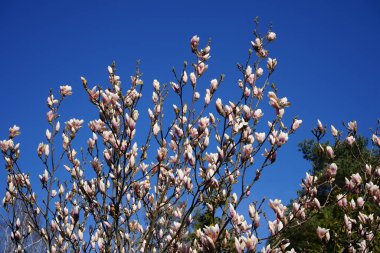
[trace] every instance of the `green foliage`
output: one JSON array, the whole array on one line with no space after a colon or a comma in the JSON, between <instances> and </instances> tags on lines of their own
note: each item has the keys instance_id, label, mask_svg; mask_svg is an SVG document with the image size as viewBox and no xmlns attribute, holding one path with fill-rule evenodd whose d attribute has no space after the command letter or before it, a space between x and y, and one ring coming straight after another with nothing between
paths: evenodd
<instances>
[{"instance_id":1,"label":"green foliage","mask_svg":"<svg viewBox=\"0 0 380 253\"><path fill-rule=\"evenodd\" d=\"M290 239L292 249L293 248L298 252L346 252L344 247L347 237L343 224L344 218L344 213L343 209L336 205L336 196L345 186L345 178L349 178L352 174L357 173L364 174L364 163L370 164L375 168L377 164L378 154L372 156L368 146L368 141L362 137L356 137L356 145L351 146L344 142L337 142L333 148L335 156L334 161L339 168L335 177L336 191L332 191L331 186L327 185L323 185L318 188L318 199L322 205L326 202L328 196L330 196L330 200L320 212L315 212L310 219L306 220L301 226L292 226L284 231L280 237ZM323 150L328 145L332 145L328 142L320 144L312 140L306 140L299 144L299 149L302 153L304 158L312 163L312 168L309 173L320 178L326 177L325 172L325 168L331 161ZM331 239L326 245L322 244L320 239L316 236L316 230L318 226L330 229ZM374 213L375 217L380 215L379 207L368 201L363 209L367 213ZM380 235L376 234L374 241L374 252L380 252ZM346 196L349 201L358 197L354 193ZM302 190L297 193L302 196Z\"/></svg>"}]
</instances>

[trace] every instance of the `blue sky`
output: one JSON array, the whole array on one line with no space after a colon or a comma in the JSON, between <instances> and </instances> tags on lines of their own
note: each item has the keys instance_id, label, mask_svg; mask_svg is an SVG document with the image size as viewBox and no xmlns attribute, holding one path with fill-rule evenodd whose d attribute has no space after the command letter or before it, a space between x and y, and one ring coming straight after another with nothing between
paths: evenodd
<instances>
[{"instance_id":1,"label":"blue sky","mask_svg":"<svg viewBox=\"0 0 380 253\"><path fill-rule=\"evenodd\" d=\"M290 119L297 114L304 122L298 133L290 139L289 143L279 154L277 164L269 169L253 192L258 196L279 197L285 201L295 196L301 178L309 167L297 150L297 143L311 136L310 130L319 118L326 124L333 124L341 128L341 121L357 120L361 132L367 134L370 127L374 127L379 116L378 98L380 91L378 76L378 60L380 56L380 5L377 1L134 1L22 1L0 0L0 94L1 98L0 123L0 138L5 139L9 126L16 124L22 127L22 135L19 139L22 149L22 164L30 171L41 173L42 169L36 156L36 146L43 140L46 127L45 114L47 110L45 103L50 88L57 90L59 85L66 84L73 86L74 94L63 107L65 120L74 117L92 119L98 116L86 100L79 77L84 75L91 84L107 84L106 66L115 60L120 74L125 83L133 73L136 59L141 59L141 68L146 86L144 96L149 102L152 80L157 78L162 82L172 81L171 67L181 68L183 61L191 59L189 40L196 33L204 43L212 37L210 67L203 85L208 86L208 81L222 73L226 74L226 79L218 95L226 101L229 93L235 89L238 76L235 63L244 61L252 39L253 19L259 15L262 31L271 23L279 38L271 48L271 55L279 60L279 65L272 79L279 88L281 96L287 96L293 106L285 113Z\"/></svg>"}]
</instances>

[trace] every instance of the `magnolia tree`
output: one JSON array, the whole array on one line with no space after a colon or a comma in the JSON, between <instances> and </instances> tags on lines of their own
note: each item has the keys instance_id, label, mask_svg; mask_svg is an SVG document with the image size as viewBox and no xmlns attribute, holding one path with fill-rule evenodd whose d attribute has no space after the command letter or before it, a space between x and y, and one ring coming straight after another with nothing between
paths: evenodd
<instances>
[{"instance_id":1,"label":"magnolia tree","mask_svg":"<svg viewBox=\"0 0 380 253\"><path fill-rule=\"evenodd\" d=\"M169 86L154 79L151 108L145 108L139 104L142 93L143 82L138 67L129 84L122 85L114 64L108 67L109 87L90 86L83 76L81 80L90 102L99 113L99 118L86 122L73 118L60 125L60 106L72 93L71 86L61 86L58 94L50 93L47 99L47 120L46 139L38 145L36 154L40 158L42 166L38 182L31 184L29 173L19 165L20 151L17 136L21 133L18 126L10 127L8 138L0 142L0 146L8 175L3 204L5 210L3 214L15 251L29 251L28 238L37 234L48 252L222 252L254 252L260 249L264 252L295 252L290 241L282 236L287 229L300 226L328 203L339 205L345 213L341 231L330 231L328 227L315 227L315 237L320 239L322 249L337 238L334 233L343 233L347 240L342 247L351 251L370 251L379 228L379 218L365 208L369 202L378 207L380 203L379 179L380 171L378 156L370 162L363 159L363 171L347 178L346 186L339 188L334 183L334 177L339 169L334 162L334 145L319 147L329 158L323 178L307 174L302 181L302 193L288 208L279 199L268 200L274 216L263 212L265 201L251 194L251 189L261 178L266 168L275 162L277 154L303 121L294 117L288 126L283 119L285 110L290 104L269 81L277 66L277 60L269 57L268 47L277 37L271 29L261 35L256 27L247 59L244 64L237 64L241 75L236 87L241 93L234 101L224 102L215 95L224 80L223 74L218 79L205 78L210 56L210 42L201 48L199 36L192 37L189 43L195 60L191 65L185 64L180 72L173 70L173 79ZM203 206L211 216L213 222L198 229L194 229L195 215ZM82 127L89 127L92 134L81 149L76 149L78 136ZM349 122L346 141L355 149L356 122ZM321 185L328 185L328 190L340 194L332 194L321 204L316 195ZM143 116L151 123L149 129L138 137L136 125ZM327 131L320 122L314 132L319 139ZM332 126L332 134L336 143L340 143L343 135ZM262 119L264 106L270 101L266 114L274 116L267 122ZM376 130L371 137L375 147L379 147L380 139ZM165 106L169 96L177 102L171 106ZM258 233L259 226L268 227L268 233ZM22 204L22 215L15 211Z\"/></svg>"}]
</instances>

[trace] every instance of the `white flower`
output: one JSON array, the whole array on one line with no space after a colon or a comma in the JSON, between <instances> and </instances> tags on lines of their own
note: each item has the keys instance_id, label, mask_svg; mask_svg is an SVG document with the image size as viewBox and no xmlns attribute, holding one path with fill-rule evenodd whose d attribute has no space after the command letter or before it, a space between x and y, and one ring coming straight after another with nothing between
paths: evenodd
<instances>
[{"instance_id":1,"label":"white flower","mask_svg":"<svg viewBox=\"0 0 380 253\"><path fill-rule=\"evenodd\" d=\"M272 32L269 32L266 37L268 41L272 41L276 39L276 33Z\"/></svg>"}]
</instances>

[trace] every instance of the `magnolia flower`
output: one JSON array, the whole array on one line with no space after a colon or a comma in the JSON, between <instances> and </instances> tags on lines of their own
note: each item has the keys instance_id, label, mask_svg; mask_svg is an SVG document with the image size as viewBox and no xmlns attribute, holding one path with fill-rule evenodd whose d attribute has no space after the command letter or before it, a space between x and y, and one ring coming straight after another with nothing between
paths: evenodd
<instances>
[{"instance_id":1,"label":"magnolia flower","mask_svg":"<svg viewBox=\"0 0 380 253\"><path fill-rule=\"evenodd\" d=\"M355 121L350 121L348 124L348 129L352 132L356 132L357 130L357 122Z\"/></svg>"},{"instance_id":2,"label":"magnolia flower","mask_svg":"<svg viewBox=\"0 0 380 253\"><path fill-rule=\"evenodd\" d=\"M330 239L329 229L326 229L318 226L317 230L316 230L318 238L322 240L324 238L327 240L325 241L329 241Z\"/></svg>"},{"instance_id":3,"label":"magnolia flower","mask_svg":"<svg viewBox=\"0 0 380 253\"><path fill-rule=\"evenodd\" d=\"M48 111L46 115L47 117L48 122L52 122L53 119L55 115L54 114L52 110Z\"/></svg>"},{"instance_id":4,"label":"magnolia flower","mask_svg":"<svg viewBox=\"0 0 380 253\"><path fill-rule=\"evenodd\" d=\"M157 136L159 132L160 130L160 129L159 125L156 123L158 122L156 122L153 127L153 132L154 136L158 137Z\"/></svg>"},{"instance_id":5,"label":"magnolia flower","mask_svg":"<svg viewBox=\"0 0 380 253\"><path fill-rule=\"evenodd\" d=\"M81 128L84 121L82 120L77 119L73 118L73 119L68 120L70 121L65 122L66 126L66 129L70 131L75 134L79 129L80 128Z\"/></svg>"},{"instance_id":6,"label":"magnolia flower","mask_svg":"<svg viewBox=\"0 0 380 253\"><path fill-rule=\"evenodd\" d=\"M108 66L107 69L109 74L112 75L114 72L112 67L110 66Z\"/></svg>"},{"instance_id":7,"label":"magnolia flower","mask_svg":"<svg viewBox=\"0 0 380 253\"><path fill-rule=\"evenodd\" d=\"M56 104L58 104L58 100L53 98L55 97L51 94L47 99L47 103L50 108L51 108Z\"/></svg>"},{"instance_id":8,"label":"magnolia flower","mask_svg":"<svg viewBox=\"0 0 380 253\"><path fill-rule=\"evenodd\" d=\"M326 149L327 155L330 159L334 158L334 152L331 146L327 146Z\"/></svg>"},{"instance_id":9,"label":"magnolia flower","mask_svg":"<svg viewBox=\"0 0 380 253\"><path fill-rule=\"evenodd\" d=\"M274 59L270 58L268 58L267 63L267 69L272 72L273 70L274 72L274 70L277 65L277 61L274 57Z\"/></svg>"},{"instance_id":10,"label":"magnolia flower","mask_svg":"<svg viewBox=\"0 0 380 253\"><path fill-rule=\"evenodd\" d=\"M180 87L177 83L173 82L170 82L171 86L174 91L174 92L179 93L180 91Z\"/></svg>"},{"instance_id":11,"label":"magnolia flower","mask_svg":"<svg viewBox=\"0 0 380 253\"><path fill-rule=\"evenodd\" d=\"M185 83L187 83L188 79L188 75L187 75L186 71L184 71L182 77L182 81Z\"/></svg>"},{"instance_id":12,"label":"magnolia flower","mask_svg":"<svg viewBox=\"0 0 380 253\"><path fill-rule=\"evenodd\" d=\"M251 235L251 236L247 238L246 243L247 250L250 251L254 252L256 251L257 243L258 245L258 240L254 234Z\"/></svg>"},{"instance_id":13,"label":"magnolia flower","mask_svg":"<svg viewBox=\"0 0 380 253\"><path fill-rule=\"evenodd\" d=\"M330 163L332 164L328 165L327 170L326 172L328 176L333 177L336 175L338 167L337 166L335 163Z\"/></svg>"},{"instance_id":14,"label":"magnolia flower","mask_svg":"<svg viewBox=\"0 0 380 253\"><path fill-rule=\"evenodd\" d=\"M200 97L200 93L198 92L194 92L193 99L195 101L197 101Z\"/></svg>"},{"instance_id":15,"label":"magnolia flower","mask_svg":"<svg viewBox=\"0 0 380 253\"><path fill-rule=\"evenodd\" d=\"M318 121L317 127L319 131L324 132L324 128L322 123L318 118L317 123Z\"/></svg>"},{"instance_id":16,"label":"magnolia flower","mask_svg":"<svg viewBox=\"0 0 380 253\"><path fill-rule=\"evenodd\" d=\"M258 109L254 111L252 117L254 118L252 119L259 120L264 114L261 109Z\"/></svg>"},{"instance_id":17,"label":"magnolia flower","mask_svg":"<svg viewBox=\"0 0 380 253\"><path fill-rule=\"evenodd\" d=\"M261 100L263 97L263 89L261 88L259 88L255 86L253 89L253 93L256 98Z\"/></svg>"},{"instance_id":18,"label":"magnolia flower","mask_svg":"<svg viewBox=\"0 0 380 253\"><path fill-rule=\"evenodd\" d=\"M257 213L256 209L253 204L250 204L249 207L249 215L252 220L254 219Z\"/></svg>"},{"instance_id":19,"label":"magnolia flower","mask_svg":"<svg viewBox=\"0 0 380 253\"><path fill-rule=\"evenodd\" d=\"M231 202L234 204L236 204L238 198L236 193L233 193L232 196Z\"/></svg>"},{"instance_id":20,"label":"magnolia flower","mask_svg":"<svg viewBox=\"0 0 380 253\"><path fill-rule=\"evenodd\" d=\"M319 211L321 209L321 205L319 200L316 198L314 198L313 203L314 201L314 205Z\"/></svg>"},{"instance_id":21,"label":"magnolia flower","mask_svg":"<svg viewBox=\"0 0 380 253\"><path fill-rule=\"evenodd\" d=\"M153 82L153 86L155 90L155 91L159 91L160 87L160 83L155 79Z\"/></svg>"},{"instance_id":22,"label":"magnolia flower","mask_svg":"<svg viewBox=\"0 0 380 253\"><path fill-rule=\"evenodd\" d=\"M243 146L242 155L243 160L245 160L245 161L250 158L250 156L253 150L252 144L248 144Z\"/></svg>"},{"instance_id":23,"label":"magnolia flower","mask_svg":"<svg viewBox=\"0 0 380 253\"><path fill-rule=\"evenodd\" d=\"M43 174L38 176L40 177L39 178L42 184L44 184L48 181L49 177L48 171L45 169Z\"/></svg>"},{"instance_id":24,"label":"magnolia flower","mask_svg":"<svg viewBox=\"0 0 380 253\"><path fill-rule=\"evenodd\" d=\"M67 96L72 94L72 87L68 85L64 85L66 86L60 86L60 93L62 97Z\"/></svg>"},{"instance_id":25,"label":"magnolia flower","mask_svg":"<svg viewBox=\"0 0 380 253\"><path fill-rule=\"evenodd\" d=\"M332 124L331 127L331 132L334 137L337 137L339 132L338 131Z\"/></svg>"},{"instance_id":26,"label":"magnolia flower","mask_svg":"<svg viewBox=\"0 0 380 253\"><path fill-rule=\"evenodd\" d=\"M219 225L217 224L213 226L212 225L208 226L205 226L205 228L203 228L204 233L214 242L216 242L217 238L219 234Z\"/></svg>"},{"instance_id":27,"label":"magnolia flower","mask_svg":"<svg viewBox=\"0 0 380 253\"><path fill-rule=\"evenodd\" d=\"M272 41L276 39L276 33L272 32L268 32L268 35L267 33L266 37L268 41Z\"/></svg>"},{"instance_id":28,"label":"magnolia flower","mask_svg":"<svg viewBox=\"0 0 380 253\"><path fill-rule=\"evenodd\" d=\"M294 120L294 121L291 128L294 132L295 131L299 128L302 123L302 120Z\"/></svg>"},{"instance_id":29,"label":"magnolia flower","mask_svg":"<svg viewBox=\"0 0 380 253\"><path fill-rule=\"evenodd\" d=\"M276 144L279 146L281 146L287 142L288 140L288 133L280 131L279 135L277 136L277 140Z\"/></svg>"},{"instance_id":30,"label":"magnolia flower","mask_svg":"<svg viewBox=\"0 0 380 253\"><path fill-rule=\"evenodd\" d=\"M37 148L37 153L40 158L44 152L45 148L45 144L43 143L39 143L38 147Z\"/></svg>"},{"instance_id":31,"label":"magnolia flower","mask_svg":"<svg viewBox=\"0 0 380 253\"><path fill-rule=\"evenodd\" d=\"M260 38L256 38L255 41L251 41L251 44L253 48L257 51L259 51L262 46L262 42Z\"/></svg>"},{"instance_id":32,"label":"magnolia flower","mask_svg":"<svg viewBox=\"0 0 380 253\"><path fill-rule=\"evenodd\" d=\"M235 248L237 253L241 253L243 252L245 248L245 244L244 241L240 242L238 238L234 237L235 244Z\"/></svg>"},{"instance_id":33,"label":"magnolia flower","mask_svg":"<svg viewBox=\"0 0 380 253\"><path fill-rule=\"evenodd\" d=\"M210 88L211 92L213 92L217 89L218 85L218 81L216 79L212 79L214 80L211 80L210 84Z\"/></svg>"},{"instance_id":34,"label":"magnolia flower","mask_svg":"<svg viewBox=\"0 0 380 253\"><path fill-rule=\"evenodd\" d=\"M50 140L51 138L51 133L47 128L46 131L46 136L47 140Z\"/></svg>"},{"instance_id":35,"label":"magnolia flower","mask_svg":"<svg viewBox=\"0 0 380 253\"><path fill-rule=\"evenodd\" d=\"M254 83L256 79L256 78L255 74L249 74L251 75L247 76L247 82L252 86Z\"/></svg>"},{"instance_id":36,"label":"magnolia flower","mask_svg":"<svg viewBox=\"0 0 380 253\"><path fill-rule=\"evenodd\" d=\"M191 72L190 75L190 80L193 86L197 85L196 84L197 79L195 74L193 73L195 72Z\"/></svg>"},{"instance_id":37,"label":"magnolia flower","mask_svg":"<svg viewBox=\"0 0 380 253\"><path fill-rule=\"evenodd\" d=\"M44 154L47 158L49 155L50 151L49 144L45 144L47 145L44 145Z\"/></svg>"},{"instance_id":38,"label":"magnolia flower","mask_svg":"<svg viewBox=\"0 0 380 253\"><path fill-rule=\"evenodd\" d=\"M196 68L198 75L201 75L207 70L208 66L209 65L205 65L204 62L198 62L198 65L197 63Z\"/></svg>"},{"instance_id":39,"label":"magnolia flower","mask_svg":"<svg viewBox=\"0 0 380 253\"><path fill-rule=\"evenodd\" d=\"M223 106L222 102L220 98L219 97L216 101L216 108L218 113L222 115L220 116L224 116L225 114L223 107Z\"/></svg>"},{"instance_id":40,"label":"magnolia flower","mask_svg":"<svg viewBox=\"0 0 380 253\"><path fill-rule=\"evenodd\" d=\"M352 146L355 141L355 138L353 136L349 136L346 138L346 142L350 145Z\"/></svg>"},{"instance_id":41,"label":"magnolia flower","mask_svg":"<svg viewBox=\"0 0 380 253\"><path fill-rule=\"evenodd\" d=\"M250 76L252 73L252 67L248 65L245 72L246 77Z\"/></svg>"},{"instance_id":42,"label":"magnolia flower","mask_svg":"<svg viewBox=\"0 0 380 253\"><path fill-rule=\"evenodd\" d=\"M268 227L271 235L275 235L277 233L282 230L283 226L283 224L280 220L276 219L276 220L272 222L270 221L268 221Z\"/></svg>"},{"instance_id":43,"label":"magnolia flower","mask_svg":"<svg viewBox=\"0 0 380 253\"><path fill-rule=\"evenodd\" d=\"M265 140L265 132L260 132L262 133L255 132L255 137L258 142L261 143Z\"/></svg>"},{"instance_id":44,"label":"magnolia flower","mask_svg":"<svg viewBox=\"0 0 380 253\"><path fill-rule=\"evenodd\" d=\"M13 127L9 128L9 137L12 138L16 137L16 136L20 135L20 127L19 127L15 125Z\"/></svg>"},{"instance_id":45,"label":"magnolia flower","mask_svg":"<svg viewBox=\"0 0 380 253\"><path fill-rule=\"evenodd\" d=\"M362 180L362 179L359 173L355 173L357 174L352 174L351 177L351 181L357 185L361 184Z\"/></svg>"},{"instance_id":46,"label":"magnolia flower","mask_svg":"<svg viewBox=\"0 0 380 253\"><path fill-rule=\"evenodd\" d=\"M198 125L201 130L204 130L209 124L209 117L203 117L198 121Z\"/></svg>"},{"instance_id":47,"label":"magnolia flower","mask_svg":"<svg viewBox=\"0 0 380 253\"><path fill-rule=\"evenodd\" d=\"M380 137L379 137L374 134L373 133L372 138L373 143L379 147L380 147Z\"/></svg>"},{"instance_id":48,"label":"magnolia flower","mask_svg":"<svg viewBox=\"0 0 380 253\"><path fill-rule=\"evenodd\" d=\"M60 123L59 121L56 123L55 130L57 133L60 129Z\"/></svg>"},{"instance_id":49,"label":"magnolia flower","mask_svg":"<svg viewBox=\"0 0 380 253\"><path fill-rule=\"evenodd\" d=\"M191 39L190 44L192 49L194 50L198 47L200 39L197 35L194 35Z\"/></svg>"},{"instance_id":50,"label":"magnolia flower","mask_svg":"<svg viewBox=\"0 0 380 253\"><path fill-rule=\"evenodd\" d=\"M362 208L363 207L365 202L363 198L364 197L359 197L359 199L358 197L356 202L358 206L358 207Z\"/></svg>"}]
</instances>

